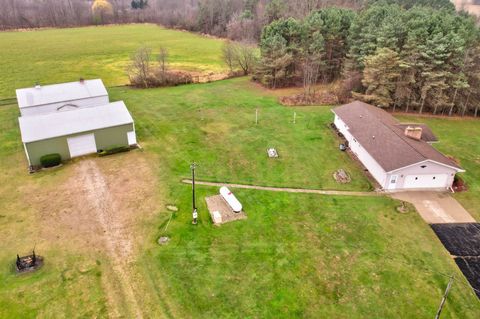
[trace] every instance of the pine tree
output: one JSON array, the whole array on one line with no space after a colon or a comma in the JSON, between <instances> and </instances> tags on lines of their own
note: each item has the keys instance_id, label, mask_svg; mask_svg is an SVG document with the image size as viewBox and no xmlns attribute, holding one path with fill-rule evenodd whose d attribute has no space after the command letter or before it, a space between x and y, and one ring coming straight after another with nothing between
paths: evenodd
<instances>
[{"instance_id":1,"label":"pine tree","mask_svg":"<svg viewBox=\"0 0 480 319\"><path fill-rule=\"evenodd\" d=\"M387 108L394 102L394 94L400 73L402 61L400 59L398 53L388 48L382 48L377 50L375 54L365 58L365 67L363 73L363 78L362 82L366 89L365 94L361 95L362 99L370 103L372 103L383 108Z\"/></svg>"}]
</instances>

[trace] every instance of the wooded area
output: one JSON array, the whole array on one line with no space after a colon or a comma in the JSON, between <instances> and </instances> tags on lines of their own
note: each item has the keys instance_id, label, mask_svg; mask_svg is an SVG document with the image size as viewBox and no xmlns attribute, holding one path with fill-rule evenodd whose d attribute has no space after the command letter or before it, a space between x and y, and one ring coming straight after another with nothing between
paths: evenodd
<instances>
[{"instance_id":1,"label":"wooded area","mask_svg":"<svg viewBox=\"0 0 480 319\"><path fill-rule=\"evenodd\" d=\"M231 45L222 53L246 74L255 71L254 78L271 87L303 84L306 95L315 94L316 83L340 82L336 94L341 102L352 96L382 107L398 110L477 116L480 99L480 37L475 18L464 13L457 13L450 0L76 0L0 0L0 29L47 27L66 27L80 25L143 22L152 22L175 28L180 28L228 38L246 43L260 42L261 56L258 62L253 60L252 50L245 45ZM239 57L248 57L247 70Z\"/></svg>"},{"instance_id":2,"label":"wooded area","mask_svg":"<svg viewBox=\"0 0 480 319\"><path fill-rule=\"evenodd\" d=\"M480 32L473 17L457 13L447 6L443 8L428 6L402 7L392 1L388 5L384 0L359 11L347 9L331 8L313 12L304 19L287 18L274 21L263 30L260 43L261 59L255 78L270 87L288 86L303 81L305 94L309 94L309 88L318 82L327 83L337 80L342 81L337 93L340 99L348 98L352 90L353 97L384 108L397 110L463 115L469 114L477 116L480 99Z\"/></svg>"}]
</instances>

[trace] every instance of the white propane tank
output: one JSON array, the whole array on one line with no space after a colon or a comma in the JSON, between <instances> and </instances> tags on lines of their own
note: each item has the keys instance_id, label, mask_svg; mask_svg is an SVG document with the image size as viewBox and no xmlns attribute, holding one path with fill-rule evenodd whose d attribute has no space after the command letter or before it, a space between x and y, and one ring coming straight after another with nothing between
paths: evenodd
<instances>
[{"instance_id":1,"label":"white propane tank","mask_svg":"<svg viewBox=\"0 0 480 319\"><path fill-rule=\"evenodd\" d=\"M242 205L233 194L227 187L224 186L220 188L220 193L221 195L229 205L232 209L234 212L238 213L242 211Z\"/></svg>"}]
</instances>

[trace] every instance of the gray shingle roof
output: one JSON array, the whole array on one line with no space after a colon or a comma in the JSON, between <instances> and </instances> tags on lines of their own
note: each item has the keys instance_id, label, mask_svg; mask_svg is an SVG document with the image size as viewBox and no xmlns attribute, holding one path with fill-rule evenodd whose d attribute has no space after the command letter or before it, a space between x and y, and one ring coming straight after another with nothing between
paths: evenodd
<instances>
[{"instance_id":1,"label":"gray shingle roof","mask_svg":"<svg viewBox=\"0 0 480 319\"><path fill-rule=\"evenodd\" d=\"M379 108L359 101L355 101L332 109L348 127L350 132L354 137L378 163L386 172L391 171L427 160L432 160L445 165L461 170L461 168L452 160L448 158L423 140L418 141L407 137L403 134L404 130L395 118L385 111Z\"/></svg>"}]
</instances>

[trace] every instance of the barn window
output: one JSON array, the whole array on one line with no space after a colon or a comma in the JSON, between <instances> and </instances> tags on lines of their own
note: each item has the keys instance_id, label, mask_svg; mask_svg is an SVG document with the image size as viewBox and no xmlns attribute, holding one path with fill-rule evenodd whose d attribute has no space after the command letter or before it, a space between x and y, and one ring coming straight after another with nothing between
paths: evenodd
<instances>
[{"instance_id":1,"label":"barn window","mask_svg":"<svg viewBox=\"0 0 480 319\"><path fill-rule=\"evenodd\" d=\"M422 168L426 168L428 166L424 165L419 166Z\"/></svg>"}]
</instances>

